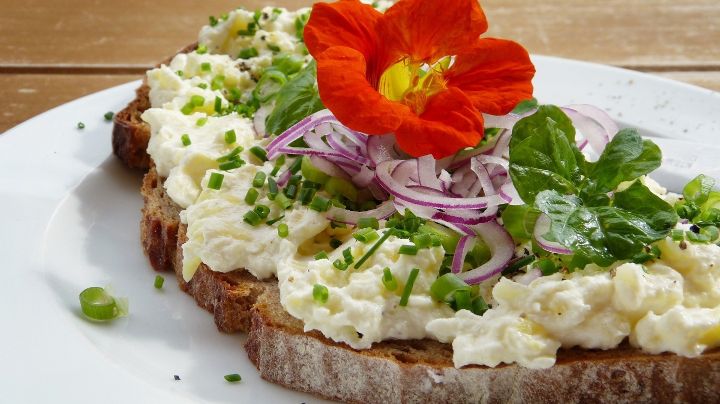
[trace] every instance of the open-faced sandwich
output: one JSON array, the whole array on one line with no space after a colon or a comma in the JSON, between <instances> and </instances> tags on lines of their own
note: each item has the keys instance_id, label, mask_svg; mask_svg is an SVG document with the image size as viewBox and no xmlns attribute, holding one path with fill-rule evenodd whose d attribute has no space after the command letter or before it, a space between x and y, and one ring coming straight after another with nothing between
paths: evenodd
<instances>
[{"instance_id":1,"label":"open-faced sandwich","mask_svg":"<svg viewBox=\"0 0 720 404\"><path fill-rule=\"evenodd\" d=\"M406 0L368 3L346 0L294 11L269 7L254 11L236 9L202 27L198 42L150 72L136 99L116 117L113 142L116 154L131 166L147 169L142 190L145 200L141 227L143 246L155 270L174 270L181 287L212 313L221 332L248 332L247 353L265 379L324 397L353 402L449 402L718 401L720 326L720 196L709 177L697 177L680 194L670 193L646 175L661 165L661 149L632 129L620 129L602 110L586 105L538 106L532 97L534 68L526 51L513 41L481 37L488 25L477 0Z\"/></svg>"}]
</instances>

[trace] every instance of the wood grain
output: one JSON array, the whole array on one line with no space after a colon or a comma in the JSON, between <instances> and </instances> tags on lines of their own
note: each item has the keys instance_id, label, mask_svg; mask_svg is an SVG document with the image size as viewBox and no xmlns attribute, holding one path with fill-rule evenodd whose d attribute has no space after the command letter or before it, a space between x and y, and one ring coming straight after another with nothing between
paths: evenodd
<instances>
[{"instance_id":1,"label":"wood grain","mask_svg":"<svg viewBox=\"0 0 720 404\"><path fill-rule=\"evenodd\" d=\"M490 35L509 38L521 42L533 53L566 57L636 68L672 67L677 70L720 69L720 1L712 0L555 0L548 2L529 0L483 0L483 5L491 25ZM209 14L219 15L235 6L244 6L251 9L268 4L296 7L311 4L308 0L242 1L212 0L196 1L158 0L152 1L130 0L120 2L76 0L24 0L5 7L0 18L0 66L32 66L42 68L71 65L147 67L195 39L200 26L205 23Z\"/></svg>"}]
</instances>

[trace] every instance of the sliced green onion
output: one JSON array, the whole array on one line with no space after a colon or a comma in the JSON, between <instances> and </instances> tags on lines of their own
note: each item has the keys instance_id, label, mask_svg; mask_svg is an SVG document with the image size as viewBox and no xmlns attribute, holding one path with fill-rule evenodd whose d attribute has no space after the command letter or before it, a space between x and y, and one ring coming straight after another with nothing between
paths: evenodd
<instances>
[{"instance_id":1,"label":"sliced green onion","mask_svg":"<svg viewBox=\"0 0 720 404\"><path fill-rule=\"evenodd\" d=\"M183 77L184 73L182 70L179 70L175 72L177 76L182 77Z\"/></svg>"},{"instance_id":2,"label":"sliced green onion","mask_svg":"<svg viewBox=\"0 0 720 404\"><path fill-rule=\"evenodd\" d=\"M343 271L347 269L349 265L349 264L345 262L346 261L340 259L336 259L333 263L333 266L337 269Z\"/></svg>"},{"instance_id":3,"label":"sliced green onion","mask_svg":"<svg viewBox=\"0 0 720 404\"><path fill-rule=\"evenodd\" d=\"M337 249L338 248L343 244L342 241L336 238L331 238L329 242L329 244L333 249Z\"/></svg>"},{"instance_id":4,"label":"sliced green onion","mask_svg":"<svg viewBox=\"0 0 720 404\"><path fill-rule=\"evenodd\" d=\"M288 237L289 233L289 229L287 224L283 223L279 224L277 231L279 237L284 238Z\"/></svg>"},{"instance_id":5,"label":"sliced green onion","mask_svg":"<svg viewBox=\"0 0 720 404\"><path fill-rule=\"evenodd\" d=\"M297 195L297 186L293 184L289 184L284 190L284 194L289 198L294 200Z\"/></svg>"},{"instance_id":6,"label":"sliced green onion","mask_svg":"<svg viewBox=\"0 0 720 404\"><path fill-rule=\"evenodd\" d=\"M379 229L379 222L377 218L372 217L368 217L366 218L360 218L357 223L357 227L360 229L369 228L375 229Z\"/></svg>"},{"instance_id":7,"label":"sliced green onion","mask_svg":"<svg viewBox=\"0 0 720 404\"><path fill-rule=\"evenodd\" d=\"M277 183L272 177L268 177L270 178L267 178L268 188L268 198L273 201L278 194L278 188Z\"/></svg>"},{"instance_id":8,"label":"sliced green onion","mask_svg":"<svg viewBox=\"0 0 720 404\"><path fill-rule=\"evenodd\" d=\"M401 306L407 306L409 299L411 293L416 279L419 273L419 268L413 268L410 273L402 293L401 298L399 304Z\"/></svg>"},{"instance_id":9,"label":"sliced green onion","mask_svg":"<svg viewBox=\"0 0 720 404\"><path fill-rule=\"evenodd\" d=\"M203 89L207 89L208 87L206 83L202 83L202 82L198 84L197 83L197 87Z\"/></svg>"},{"instance_id":10,"label":"sliced green onion","mask_svg":"<svg viewBox=\"0 0 720 404\"><path fill-rule=\"evenodd\" d=\"M209 25L214 27L215 26L217 25L219 21L218 20L217 18L213 16L209 16Z\"/></svg>"},{"instance_id":11,"label":"sliced green onion","mask_svg":"<svg viewBox=\"0 0 720 404\"><path fill-rule=\"evenodd\" d=\"M109 111L104 114L104 119L107 121L111 121L113 119L114 113L115 112Z\"/></svg>"},{"instance_id":12,"label":"sliced green onion","mask_svg":"<svg viewBox=\"0 0 720 404\"><path fill-rule=\"evenodd\" d=\"M226 381L234 383L237 382L241 381L241 376L238 374L227 374L229 375L225 375L224 378Z\"/></svg>"},{"instance_id":13,"label":"sliced green onion","mask_svg":"<svg viewBox=\"0 0 720 404\"><path fill-rule=\"evenodd\" d=\"M454 293L458 290L470 290L470 286L461 279L452 273L446 273L435 280L430 287L430 294L435 300L449 302L453 299Z\"/></svg>"},{"instance_id":14,"label":"sliced green onion","mask_svg":"<svg viewBox=\"0 0 720 404\"><path fill-rule=\"evenodd\" d=\"M475 314L481 316L490 308L484 300L483 297L478 295L474 298L473 299L471 305L471 311Z\"/></svg>"},{"instance_id":15,"label":"sliced green onion","mask_svg":"<svg viewBox=\"0 0 720 404\"><path fill-rule=\"evenodd\" d=\"M315 284L313 288L313 297L314 301L320 304L325 304L328 300L329 296L329 292L326 286L319 284Z\"/></svg>"},{"instance_id":16,"label":"sliced green onion","mask_svg":"<svg viewBox=\"0 0 720 404\"><path fill-rule=\"evenodd\" d=\"M253 47L249 48L247 48L240 51L238 55L238 58L243 59L249 59L253 57L258 57L259 53L257 49Z\"/></svg>"},{"instance_id":17,"label":"sliced green onion","mask_svg":"<svg viewBox=\"0 0 720 404\"><path fill-rule=\"evenodd\" d=\"M290 208L294 202L285 195L281 193L275 196L274 203L278 205L282 210L286 210Z\"/></svg>"},{"instance_id":18,"label":"sliced green onion","mask_svg":"<svg viewBox=\"0 0 720 404\"><path fill-rule=\"evenodd\" d=\"M212 78L211 83L211 89L214 90L220 90L224 88L225 86L225 76L223 75L217 75Z\"/></svg>"},{"instance_id":19,"label":"sliced green onion","mask_svg":"<svg viewBox=\"0 0 720 404\"><path fill-rule=\"evenodd\" d=\"M208 119L207 117L201 117L203 118L199 118L196 122L196 125L200 127L204 126L207 123Z\"/></svg>"},{"instance_id":20,"label":"sliced green onion","mask_svg":"<svg viewBox=\"0 0 720 404\"><path fill-rule=\"evenodd\" d=\"M181 141L183 145L183 146L187 146L191 145L191 140L188 134L183 134L181 137Z\"/></svg>"},{"instance_id":21,"label":"sliced green onion","mask_svg":"<svg viewBox=\"0 0 720 404\"><path fill-rule=\"evenodd\" d=\"M328 257L327 253L325 251L321 251L314 255L314 259L317 260L323 259L327 259Z\"/></svg>"},{"instance_id":22,"label":"sliced green onion","mask_svg":"<svg viewBox=\"0 0 720 404\"><path fill-rule=\"evenodd\" d=\"M292 174L294 174L298 173L301 169L302 163L302 159L300 158L296 158L293 162L289 169Z\"/></svg>"},{"instance_id":23,"label":"sliced green onion","mask_svg":"<svg viewBox=\"0 0 720 404\"><path fill-rule=\"evenodd\" d=\"M404 245L400 246L398 253L400 254L407 255L417 255L418 251L418 247L414 245L410 244L411 245Z\"/></svg>"},{"instance_id":24,"label":"sliced green onion","mask_svg":"<svg viewBox=\"0 0 720 404\"><path fill-rule=\"evenodd\" d=\"M220 173L213 172L210 176L207 187L211 189L218 190L220 189L224 178L224 175Z\"/></svg>"},{"instance_id":25,"label":"sliced green onion","mask_svg":"<svg viewBox=\"0 0 720 404\"><path fill-rule=\"evenodd\" d=\"M250 210L243 216L243 220L247 223L252 226L256 226L262 222L262 219L255 210Z\"/></svg>"},{"instance_id":26,"label":"sliced green onion","mask_svg":"<svg viewBox=\"0 0 720 404\"><path fill-rule=\"evenodd\" d=\"M371 257L374 253L390 236L394 234L394 229L389 229L385 231L385 232L376 243L371 246L365 254L356 263L354 267L356 269L360 268L361 265Z\"/></svg>"},{"instance_id":27,"label":"sliced green onion","mask_svg":"<svg viewBox=\"0 0 720 404\"><path fill-rule=\"evenodd\" d=\"M189 115L193 113L195 107L191 102L187 102L181 109L181 112L185 115Z\"/></svg>"},{"instance_id":28,"label":"sliced green onion","mask_svg":"<svg viewBox=\"0 0 720 404\"><path fill-rule=\"evenodd\" d=\"M265 172L261 171L258 171L255 175L252 182L252 186L256 188L260 188L263 187L264 183L267 176L266 176Z\"/></svg>"},{"instance_id":29,"label":"sliced green onion","mask_svg":"<svg viewBox=\"0 0 720 404\"><path fill-rule=\"evenodd\" d=\"M214 111L219 114L220 113L222 112L222 99L218 96L216 96L214 102Z\"/></svg>"},{"instance_id":30,"label":"sliced green onion","mask_svg":"<svg viewBox=\"0 0 720 404\"><path fill-rule=\"evenodd\" d=\"M198 106L203 106L205 102L205 98L202 96L198 95L194 95L190 97L190 102L193 106L200 107Z\"/></svg>"},{"instance_id":31,"label":"sliced green onion","mask_svg":"<svg viewBox=\"0 0 720 404\"><path fill-rule=\"evenodd\" d=\"M115 299L111 296L102 287L91 287L82 291L79 295L80 302L82 311L84 315L93 320L100 320L98 321L110 320L118 316L118 308Z\"/></svg>"},{"instance_id":32,"label":"sliced green onion","mask_svg":"<svg viewBox=\"0 0 720 404\"><path fill-rule=\"evenodd\" d=\"M247 192L244 199L247 204L250 205L254 205L259 195L259 192L254 188L250 188Z\"/></svg>"},{"instance_id":33,"label":"sliced green onion","mask_svg":"<svg viewBox=\"0 0 720 404\"><path fill-rule=\"evenodd\" d=\"M237 146L239 147L234 148L230 153L219 158L215 160L220 163L232 160L237 158L238 155L243 151L243 147L241 146Z\"/></svg>"},{"instance_id":34,"label":"sliced green onion","mask_svg":"<svg viewBox=\"0 0 720 404\"><path fill-rule=\"evenodd\" d=\"M262 147L258 146L254 146L249 149L249 150L253 155L263 162L268 161L267 157L267 153Z\"/></svg>"},{"instance_id":35,"label":"sliced green onion","mask_svg":"<svg viewBox=\"0 0 720 404\"><path fill-rule=\"evenodd\" d=\"M77 124L77 128L79 129L83 129L85 128L85 124L82 122L78 122Z\"/></svg>"},{"instance_id":36,"label":"sliced green onion","mask_svg":"<svg viewBox=\"0 0 720 404\"><path fill-rule=\"evenodd\" d=\"M275 162L274 167L271 173L271 176L275 176L277 175L279 171L285 163L287 157L283 154L277 158Z\"/></svg>"},{"instance_id":37,"label":"sliced green onion","mask_svg":"<svg viewBox=\"0 0 720 404\"><path fill-rule=\"evenodd\" d=\"M431 246L433 242L432 237L430 234L424 233L419 233L412 236L411 239L415 245L418 249L422 249L427 248Z\"/></svg>"},{"instance_id":38,"label":"sliced green onion","mask_svg":"<svg viewBox=\"0 0 720 404\"><path fill-rule=\"evenodd\" d=\"M226 144L232 144L236 142L236 133L233 128L230 130L226 131L224 136Z\"/></svg>"},{"instance_id":39,"label":"sliced green onion","mask_svg":"<svg viewBox=\"0 0 720 404\"><path fill-rule=\"evenodd\" d=\"M270 44L267 44L267 48L273 52L280 52L281 49L278 46Z\"/></svg>"},{"instance_id":40,"label":"sliced green onion","mask_svg":"<svg viewBox=\"0 0 720 404\"><path fill-rule=\"evenodd\" d=\"M163 287L164 281L164 277L160 276L161 275L156 275L154 282L154 286L156 289L160 289Z\"/></svg>"},{"instance_id":41,"label":"sliced green onion","mask_svg":"<svg viewBox=\"0 0 720 404\"><path fill-rule=\"evenodd\" d=\"M393 276L389 267L385 267L383 271L382 282L384 286L388 291L392 291L396 290L398 286L397 282Z\"/></svg>"},{"instance_id":42,"label":"sliced green onion","mask_svg":"<svg viewBox=\"0 0 720 404\"><path fill-rule=\"evenodd\" d=\"M330 207L330 201L326 198L323 197L319 195L315 195L309 205L310 209L312 209L319 212L323 212L327 211Z\"/></svg>"},{"instance_id":43,"label":"sliced green onion","mask_svg":"<svg viewBox=\"0 0 720 404\"><path fill-rule=\"evenodd\" d=\"M302 205L307 205L310 203L314 196L316 192L316 190L311 188L303 188L300 192L299 197L300 198L298 198Z\"/></svg>"},{"instance_id":44,"label":"sliced green onion","mask_svg":"<svg viewBox=\"0 0 720 404\"><path fill-rule=\"evenodd\" d=\"M536 266L540 269L543 276L547 276L555 273L559 271L558 266L552 260L547 258L542 259L538 260Z\"/></svg>"},{"instance_id":45,"label":"sliced green onion","mask_svg":"<svg viewBox=\"0 0 720 404\"><path fill-rule=\"evenodd\" d=\"M206 54L208 50L206 45L204 44L200 44L197 46L196 53L199 54ZM211 20L211 26L212 24L212 18ZM217 23L217 20L214 21ZM213 18L215 17L210 17Z\"/></svg>"},{"instance_id":46,"label":"sliced green onion","mask_svg":"<svg viewBox=\"0 0 720 404\"><path fill-rule=\"evenodd\" d=\"M345 260L345 261L348 265L353 263L354 259L353 255L352 257L352 252L350 247L344 249L342 253Z\"/></svg>"},{"instance_id":47,"label":"sliced green onion","mask_svg":"<svg viewBox=\"0 0 720 404\"><path fill-rule=\"evenodd\" d=\"M458 289L453 293L455 305L455 310L457 311L465 309L466 310L472 310L472 304L471 289Z\"/></svg>"},{"instance_id":48,"label":"sliced green onion","mask_svg":"<svg viewBox=\"0 0 720 404\"><path fill-rule=\"evenodd\" d=\"M533 255L528 255L516 259L510 262L508 266L503 270L502 274L510 274L520 269L521 268L531 264L533 262L534 262L536 257Z\"/></svg>"},{"instance_id":49,"label":"sliced green onion","mask_svg":"<svg viewBox=\"0 0 720 404\"><path fill-rule=\"evenodd\" d=\"M260 218L265 219L267 218L270 212L270 208L265 205L259 204L255 206L254 211L257 213Z\"/></svg>"},{"instance_id":50,"label":"sliced green onion","mask_svg":"<svg viewBox=\"0 0 720 404\"><path fill-rule=\"evenodd\" d=\"M255 22L250 22L245 30L239 30L236 35L243 36L254 36L257 30L257 23Z\"/></svg>"},{"instance_id":51,"label":"sliced green onion","mask_svg":"<svg viewBox=\"0 0 720 404\"><path fill-rule=\"evenodd\" d=\"M365 243L371 242L379 237L378 233L371 227L361 229L352 235L358 241Z\"/></svg>"},{"instance_id":52,"label":"sliced green onion","mask_svg":"<svg viewBox=\"0 0 720 404\"><path fill-rule=\"evenodd\" d=\"M219 169L225 171L227 171L238 168L244 165L245 161L241 159L238 158L227 162L221 163L219 165Z\"/></svg>"},{"instance_id":53,"label":"sliced green onion","mask_svg":"<svg viewBox=\"0 0 720 404\"><path fill-rule=\"evenodd\" d=\"M284 219L285 215L280 215L280 216L274 219L268 220L267 219L266 224L270 226L278 222L283 219Z\"/></svg>"},{"instance_id":54,"label":"sliced green onion","mask_svg":"<svg viewBox=\"0 0 720 404\"><path fill-rule=\"evenodd\" d=\"M202 62L200 66L202 71L206 72L210 72L212 68L211 64L208 62Z\"/></svg>"}]
</instances>

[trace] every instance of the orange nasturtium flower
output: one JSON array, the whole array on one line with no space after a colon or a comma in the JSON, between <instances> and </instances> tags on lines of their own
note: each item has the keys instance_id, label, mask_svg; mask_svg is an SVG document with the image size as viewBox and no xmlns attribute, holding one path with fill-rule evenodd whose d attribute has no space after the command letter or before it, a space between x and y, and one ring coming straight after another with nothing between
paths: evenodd
<instances>
[{"instance_id":1,"label":"orange nasturtium flower","mask_svg":"<svg viewBox=\"0 0 720 404\"><path fill-rule=\"evenodd\" d=\"M487 21L477 0L401 0L383 14L356 0L343 0L332 4L316 3L304 31L304 39L311 54L317 61L319 92L324 105L342 122L351 128L372 135L395 134L400 148L412 156L431 154L436 158L448 156L463 148L477 145L484 133L482 113L501 115L508 113L518 102L531 98L534 68L525 49L513 41L479 37L488 29Z\"/></svg>"}]
</instances>

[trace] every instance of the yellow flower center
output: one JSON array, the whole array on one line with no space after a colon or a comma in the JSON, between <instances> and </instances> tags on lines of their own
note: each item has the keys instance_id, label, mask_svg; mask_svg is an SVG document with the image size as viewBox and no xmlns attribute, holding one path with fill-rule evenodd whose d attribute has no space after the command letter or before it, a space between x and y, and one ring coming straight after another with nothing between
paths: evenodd
<instances>
[{"instance_id":1,"label":"yellow flower center","mask_svg":"<svg viewBox=\"0 0 720 404\"><path fill-rule=\"evenodd\" d=\"M428 101L431 97L447 88L443 73L448 69L451 63L451 57L446 57L431 65L420 63L414 63L406 59L397 62L384 71L379 82L379 92L392 101L399 102L410 107L418 115L422 114Z\"/></svg>"}]
</instances>

